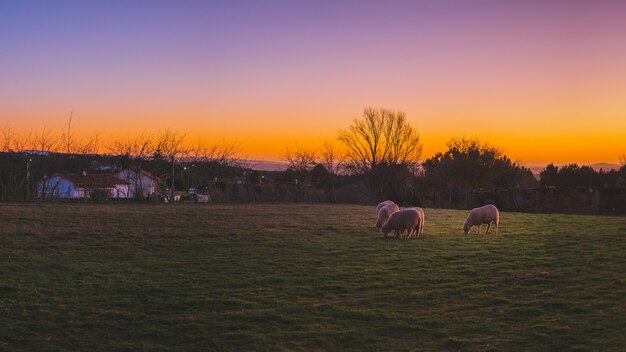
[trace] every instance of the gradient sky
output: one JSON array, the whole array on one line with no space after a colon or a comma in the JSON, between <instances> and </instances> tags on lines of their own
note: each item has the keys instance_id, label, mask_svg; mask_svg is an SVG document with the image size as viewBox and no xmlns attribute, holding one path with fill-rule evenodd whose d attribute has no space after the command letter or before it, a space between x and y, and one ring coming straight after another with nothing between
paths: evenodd
<instances>
[{"instance_id":1,"label":"gradient sky","mask_svg":"<svg viewBox=\"0 0 626 352\"><path fill-rule=\"evenodd\" d=\"M0 0L0 121L21 132L46 126L60 128L74 109L74 125L83 135L99 132L104 142L119 136L170 128L188 132L190 136L243 143L243 155L258 159L280 159L287 146L315 147L325 138L333 138L368 106L403 110L422 135L426 157L445 149L445 142L455 136L477 137L501 147L511 158L531 165L549 162L615 162L626 149L626 1L475 1L471 0L391 1L153 1L54 1Z\"/></svg>"}]
</instances>

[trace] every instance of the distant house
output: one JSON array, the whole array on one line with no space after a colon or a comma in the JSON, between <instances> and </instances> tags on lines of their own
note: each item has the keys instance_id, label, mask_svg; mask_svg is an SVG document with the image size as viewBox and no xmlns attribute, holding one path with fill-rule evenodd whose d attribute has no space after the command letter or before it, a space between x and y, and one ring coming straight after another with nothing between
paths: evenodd
<instances>
[{"instance_id":1,"label":"distant house","mask_svg":"<svg viewBox=\"0 0 626 352\"><path fill-rule=\"evenodd\" d=\"M85 173L79 174L65 173L63 174L56 174L39 182L38 187L38 196L41 198L55 198L66 199L89 198L129 198L129 183L119 178L109 174L89 174Z\"/></svg>"},{"instance_id":2,"label":"distant house","mask_svg":"<svg viewBox=\"0 0 626 352\"><path fill-rule=\"evenodd\" d=\"M129 198L149 198L156 194L160 178L143 169L138 171L127 169L116 173L115 176L129 183Z\"/></svg>"}]
</instances>

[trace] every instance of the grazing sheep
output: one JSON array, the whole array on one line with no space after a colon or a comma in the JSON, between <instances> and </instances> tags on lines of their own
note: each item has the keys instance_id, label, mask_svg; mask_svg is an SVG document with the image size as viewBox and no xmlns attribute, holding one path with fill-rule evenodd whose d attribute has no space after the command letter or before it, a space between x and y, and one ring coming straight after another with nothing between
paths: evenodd
<instances>
[{"instance_id":1,"label":"grazing sheep","mask_svg":"<svg viewBox=\"0 0 626 352\"><path fill-rule=\"evenodd\" d=\"M418 236L419 238L420 215L419 211L414 208L404 209L393 213L381 228L385 238L393 230L397 238L405 230L407 230L407 238L411 236L414 231L418 231Z\"/></svg>"},{"instance_id":2,"label":"grazing sheep","mask_svg":"<svg viewBox=\"0 0 626 352\"><path fill-rule=\"evenodd\" d=\"M423 229L424 225L425 214L422 208L416 207L414 208L418 211L420 218L419 229L417 233L417 237L418 237L423 233Z\"/></svg>"},{"instance_id":3,"label":"grazing sheep","mask_svg":"<svg viewBox=\"0 0 626 352\"><path fill-rule=\"evenodd\" d=\"M488 224L487 231L484 233L487 233L489 229L492 222L496 225L496 234L498 233L499 225L499 212L497 208L493 205L489 204L481 207L472 209L469 214L463 225L463 230L465 234L468 234L472 226L477 226L477 233L480 234L480 226L483 224Z\"/></svg>"},{"instance_id":4,"label":"grazing sheep","mask_svg":"<svg viewBox=\"0 0 626 352\"><path fill-rule=\"evenodd\" d=\"M378 210L377 214L378 214L375 226L377 230L380 230L382 226L389 218L393 213L399 211L399 207L394 203L392 202L385 205Z\"/></svg>"},{"instance_id":5,"label":"grazing sheep","mask_svg":"<svg viewBox=\"0 0 626 352\"><path fill-rule=\"evenodd\" d=\"M390 200L386 200L378 204L376 211L377 215L381 208L387 205L391 204L395 205L396 203Z\"/></svg>"}]
</instances>

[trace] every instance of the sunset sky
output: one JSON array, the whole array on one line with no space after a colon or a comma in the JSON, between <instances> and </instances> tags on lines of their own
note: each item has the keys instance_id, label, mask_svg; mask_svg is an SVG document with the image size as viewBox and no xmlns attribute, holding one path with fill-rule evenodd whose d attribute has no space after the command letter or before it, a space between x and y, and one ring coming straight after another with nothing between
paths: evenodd
<instances>
[{"instance_id":1,"label":"sunset sky","mask_svg":"<svg viewBox=\"0 0 626 352\"><path fill-rule=\"evenodd\" d=\"M159 1L54 1L0 0L0 122L20 131L50 127L60 128L74 109L74 125L82 135L100 133L103 142L122 136L170 128L186 132L191 136L241 143L244 156L257 159L279 160L287 146L309 147L321 144L323 138L333 138L368 106L404 110L423 138L425 157L445 149L445 142L455 136L477 137L501 147L511 158L531 165L549 162L616 162L626 149L626 1L504 1L442 0L418 1L203 1L181 0Z\"/></svg>"}]
</instances>

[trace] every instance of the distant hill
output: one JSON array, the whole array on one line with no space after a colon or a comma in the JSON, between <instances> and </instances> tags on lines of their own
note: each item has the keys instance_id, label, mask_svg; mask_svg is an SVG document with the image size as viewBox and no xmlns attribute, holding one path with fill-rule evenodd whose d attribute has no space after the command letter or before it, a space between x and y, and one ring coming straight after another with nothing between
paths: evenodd
<instances>
[{"instance_id":1,"label":"distant hill","mask_svg":"<svg viewBox=\"0 0 626 352\"><path fill-rule=\"evenodd\" d=\"M620 164L606 163L597 163L593 164L587 165L593 168L594 170L598 171L601 169L605 170L606 171L612 170L616 170L620 169L621 165Z\"/></svg>"},{"instance_id":2,"label":"distant hill","mask_svg":"<svg viewBox=\"0 0 626 352\"><path fill-rule=\"evenodd\" d=\"M261 171L285 171L287 168L287 163L281 161L259 160L248 160L249 168L254 170Z\"/></svg>"},{"instance_id":3,"label":"distant hill","mask_svg":"<svg viewBox=\"0 0 626 352\"><path fill-rule=\"evenodd\" d=\"M285 171L287 168L287 163L282 161L260 160L249 160L250 168L255 170L262 171ZM603 170L607 171L612 170L618 170L622 165L615 163L595 163L586 165L592 167L595 171ZM540 172L544 169L546 165L530 165L532 166L527 166L537 178ZM567 164L554 164L559 167Z\"/></svg>"},{"instance_id":4,"label":"distant hill","mask_svg":"<svg viewBox=\"0 0 626 352\"><path fill-rule=\"evenodd\" d=\"M595 163L593 164L583 165L592 167L596 171L600 171L601 169L606 171L613 170L618 170L621 166L620 164L612 163ZM537 166L539 165L532 166L527 166L532 172L535 178L539 179L540 172L544 169L546 165ZM567 164L555 164L555 166L560 167Z\"/></svg>"}]
</instances>

